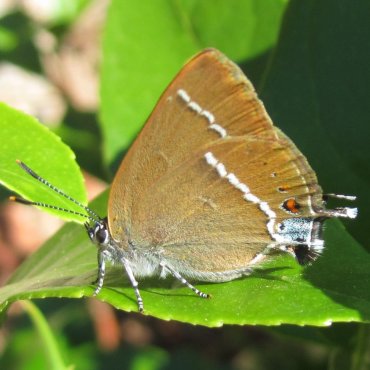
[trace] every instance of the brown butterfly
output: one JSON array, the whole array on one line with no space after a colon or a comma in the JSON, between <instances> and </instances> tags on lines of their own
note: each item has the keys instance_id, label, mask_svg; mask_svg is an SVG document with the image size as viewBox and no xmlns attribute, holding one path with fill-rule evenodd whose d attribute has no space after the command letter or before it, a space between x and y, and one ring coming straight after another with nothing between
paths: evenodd
<instances>
[{"instance_id":1,"label":"brown butterfly","mask_svg":"<svg viewBox=\"0 0 370 370\"><path fill-rule=\"evenodd\" d=\"M136 293L139 311L143 311L143 302L139 292L137 278L156 275L163 277L171 274L203 298L209 296L192 286L187 280L214 282L229 281L248 274L270 254L278 252L288 252L302 264L315 260L325 247L322 236L323 220L333 217L356 218L357 208L326 209L323 194L314 172L303 155L289 138L273 125L251 83L237 66L217 50L207 49L198 54L185 65L163 94L140 134L123 160L114 180L110 193L107 218L102 219L89 209L56 189L61 194L84 208L89 214L86 228L91 239L98 247L98 276L95 294L99 293L103 285L106 260L123 266ZM33 172L30 168L20 162L21 166L34 177L55 190L53 186ZM13 197L13 200L46 207L50 206ZM328 194L328 195L353 201L356 197Z\"/></svg>"}]
</instances>

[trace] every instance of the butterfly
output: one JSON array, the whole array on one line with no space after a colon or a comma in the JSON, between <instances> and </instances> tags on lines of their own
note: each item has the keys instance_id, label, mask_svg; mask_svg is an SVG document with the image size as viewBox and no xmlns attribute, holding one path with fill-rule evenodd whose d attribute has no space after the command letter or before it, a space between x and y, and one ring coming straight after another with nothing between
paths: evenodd
<instances>
[{"instance_id":1,"label":"butterfly","mask_svg":"<svg viewBox=\"0 0 370 370\"><path fill-rule=\"evenodd\" d=\"M278 252L291 254L301 265L313 261L322 253L325 244L322 234L324 221L331 217L353 218L357 217L357 208L325 209L325 199L329 196L354 201L354 196L330 194L324 195L314 172L304 156L287 136L273 124L251 83L238 66L216 49L206 49L191 59L177 75L162 95L144 127L123 160L115 176L110 192L107 218L101 218L93 211L53 186L20 161L22 168L32 176L79 205L85 211L80 213L87 219L85 226L90 239L98 246L98 276L94 293L98 294L103 286L107 261L123 266L135 292L139 311L143 311L144 307L137 280L149 276L165 277L171 274L201 297L208 298L208 294L197 289L189 281L224 282L248 275L269 256ZM28 204L49 207L54 206L13 197L12 199Z\"/></svg>"}]
</instances>

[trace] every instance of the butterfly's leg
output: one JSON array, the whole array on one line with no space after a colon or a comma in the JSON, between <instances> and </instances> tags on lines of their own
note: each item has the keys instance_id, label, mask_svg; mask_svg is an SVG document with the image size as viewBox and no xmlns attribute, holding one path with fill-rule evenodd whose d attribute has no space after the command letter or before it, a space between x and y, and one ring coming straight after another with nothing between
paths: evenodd
<instances>
[{"instance_id":1,"label":"butterfly's leg","mask_svg":"<svg viewBox=\"0 0 370 370\"><path fill-rule=\"evenodd\" d=\"M104 252L98 250L98 276L94 284L96 284L96 287L93 294L95 296L99 293L103 286L105 274L105 259Z\"/></svg>"},{"instance_id":2,"label":"butterfly's leg","mask_svg":"<svg viewBox=\"0 0 370 370\"><path fill-rule=\"evenodd\" d=\"M134 276L129 262L126 258L122 258L122 263L125 269L130 281L135 293L137 299L138 307L139 312L143 312L144 308L143 303L143 301L138 288L138 283Z\"/></svg>"},{"instance_id":3,"label":"butterfly's leg","mask_svg":"<svg viewBox=\"0 0 370 370\"><path fill-rule=\"evenodd\" d=\"M164 269L168 270L171 274L183 284L185 285L193 291L194 293L203 298L208 298L212 297L208 294L202 292L192 285L183 277L176 271L174 270L170 267L163 261L160 264L160 266Z\"/></svg>"}]
</instances>

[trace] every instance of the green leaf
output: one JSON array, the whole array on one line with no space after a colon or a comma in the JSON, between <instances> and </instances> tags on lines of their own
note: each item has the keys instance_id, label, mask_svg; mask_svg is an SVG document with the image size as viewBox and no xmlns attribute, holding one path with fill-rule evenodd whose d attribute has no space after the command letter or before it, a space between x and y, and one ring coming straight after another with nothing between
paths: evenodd
<instances>
[{"instance_id":1,"label":"green leaf","mask_svg":"<svg viewBox=\"0 0 370 370\"><path fill-rule=\"evenodd\" d=\"M288 0L246 0L229 2L221 0L190 2L191 8L188 0L184 0L179 2L187 10L186 15L189 19L194 34L197 35L200 44L204 46L213 46L221 50L233 60L238 61L249 59L256 57L274 45L277 40L282 15Z\"/></svg>"},{"instance_id":2,"label":"green leaf","mask_svg":"<svg viewBox=\"0 0 370 370\"><path fill-rule=\"evenodd\" d=\"M169 0L159 0L155 1L147 0L136 2L125 1L113 1L110 7L104 36L101 97L101 118L105 144L106 158L110 164L122 150L127 148L142 126L163 90L170 80L176 73L184 61L197 51L196 43L189 34L185 32Z\"/></svg>"},{"instance_id":3,"label":"green leaf","mask_svg":"<svg viewBox=\"0 0 370 370\"><path fill-rule=\"evenodd\" d=\"M104 138L104 145L106 164L121 158L122 151L127 149L154 107L162 92L184 63L188 59L197 51L206 47L216 47L228 53L230 57L240 59L254 56L272 46L276 41L282 14L286 4L286 0L246 0L233 2L233 6L224 1L190 1L146 0L138 2L124 0L112 2L107 19L103 45L103 57L101 88L101 119Z\"/></svg>"},{"instance_id":4,"label":"green leaf","mask_svg":"<svg viewBox=\"0 0 370 370\"><path fill-rule=\"evenodd\" d=\"M278 325L282 323L325 326L335 322L370 322L370 291L367 286L370 279L370 258L346 232L339 221L331 220L327 224L325 236L327 247L323 256L311 266L302 268L289 256L277 257L250 276L227 283L213 284L195 284L199 289L212 295L210 300L201 299L186 287L172 287L172 280L151 279L139 283L145 307L145 314L168 320L175 320L213 327L225 324L247 324ZM26 299L52 297L65 297L76 298L92 295L94 288L91 284L97 273L96 249L89 240L84 229L80 226L68 224L20 267L6 286L0 289L0 309L5 310L10 303L18 299ZM98 298L111 304L117 308L128 311L138 311L135 295L121 267L108 266L105 284ZM105 195L94 208L103 213L107 196Z\"/></svg>"},{"instance_id":5,"label":"green leaf","mask_svg":"<svg viewBox=\"0 0 370 370\"><path fill-rule=\"evenodd\" d=\"M62 197L28 174L17 164L15 160L20 160L41 176L71 196L83 203L87 204L84 182L78 166L75 161L75 155L58 137L34 118L12 108L0 102L0 136L2 140L2 145L0 153L0 183L28 200L37 201L81 212L81 208L70 201ZM44 209L49 212L67 220L82 222L86 220L80 216L51 209Z\"/></svg>"}]
</instances>

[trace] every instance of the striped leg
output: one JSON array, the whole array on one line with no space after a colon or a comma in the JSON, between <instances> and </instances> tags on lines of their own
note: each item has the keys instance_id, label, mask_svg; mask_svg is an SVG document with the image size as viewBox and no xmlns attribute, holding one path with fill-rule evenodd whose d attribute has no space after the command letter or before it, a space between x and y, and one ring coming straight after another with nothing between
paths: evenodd
<instances>
[{"instance_id":1,"label":"striped leg","mask_svg":"<svg viewBox=\"0 0 370 370\"><path fill-rule=\"evenodd\" d=\"M128 260L124 258L122 258L122 263L125 269L130 281L135 293L137 299L138 307L139 312L143 312L144 308L143 303L143 301L138 288L138 283L135 278L131 268Z\"/></svg>"},{"instance_id":2,"label":"striped leg","mask_svg":"<svg viewBox=\"0 0 370 370\"><path fill-rule=\"evenodd\" d=\"M160 264L160 265L163 269L167 269L171 274L183 284L185 285L193 291L194 293L203 298L208 298L212 297L208 294L202 292L192 285L183 277L176 271L174 270L170 267L164 262L162 261Z\"/></svg>"},{"instance_id":3,"label":"striped leg","mask_svg":"<svg viewBox=\"0 0 370 370\"><path fill-rule=\"evenodd\" d=\"M93 283L96 284L96 287L93 294L95 296L99 293L103 286L105 274L105 260L103 252L99 251L98 252L98 275L97 280Z\"/></svg>"}]
</instances>

